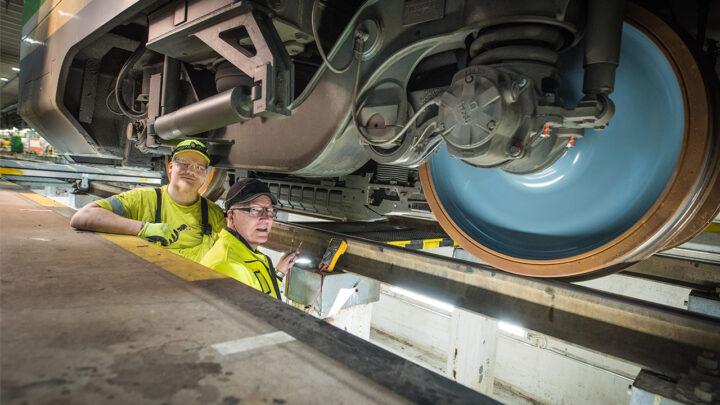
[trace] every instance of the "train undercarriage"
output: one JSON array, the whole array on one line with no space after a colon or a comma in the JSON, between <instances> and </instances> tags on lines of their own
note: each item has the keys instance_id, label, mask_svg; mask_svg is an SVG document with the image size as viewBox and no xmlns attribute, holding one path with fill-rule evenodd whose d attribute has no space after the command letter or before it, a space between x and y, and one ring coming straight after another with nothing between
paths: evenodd
<instances>
[{"instance_id":1,"label":"train undercarriage","mask_svg":"<svg viewBox=\"0 0 720 405\"><path fill-rule=\"evenodd\" d=\"M574 277L600 274L618 269L689 240L713 221L720 206L717 67L716 62L720 7L710 3L690 30L681 20L666 21L667 6L644 2L586 0L548 1L393 0L373 1L270 0L253 2L224 0L82 2L65 0L52 9L40 7L25 27L21 64L21 115L57 149L75 162L152 167L161 170L172 145L189 136L205 139L215 160L205 194L218 198L226 176L254 175L267 181L287 210L349 220L379 220L392 215L435 220L462 248L499 269L536 277Z\"/></svg>"}]
</instances>

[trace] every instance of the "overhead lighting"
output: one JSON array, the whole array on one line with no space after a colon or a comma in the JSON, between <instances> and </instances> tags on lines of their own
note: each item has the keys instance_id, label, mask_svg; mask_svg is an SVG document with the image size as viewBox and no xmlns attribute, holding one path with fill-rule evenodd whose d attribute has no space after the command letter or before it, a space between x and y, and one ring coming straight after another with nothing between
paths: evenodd
<instances>
[{"instance_id":1,"label":"overhead lighting","mask_svg":"<svg viewBox=\"0 0 720 405\"><path fill-rule=\"evenodd\" d=\"M12 67L11 69L16 72L20 72L20 69L16 67Z\"/></svg>"},{"instance_id":2,"label":"overhead lighting","mask_svg":"<svg viewBox=\"0 0 720 405\"><path fill-rule=\"evenodd\" d=\"M10 82L8 81L10 80L4 77L0 77L0 81L6 82Z\"/></svg>"},{"instance_id":3,"label":"overhead lighting","mask_svg":"<svg viewBox=\"0 0 720 405\"><path fill-rule=\"evenodd\" d=\"M454 305L438 300L428 297L422 294L407 290L394 286L390 286L389 290L397 294L405 296L411 298L433 307L443 310L447 312L451 312L455 309Z\"/></svg>"}]
</instances>

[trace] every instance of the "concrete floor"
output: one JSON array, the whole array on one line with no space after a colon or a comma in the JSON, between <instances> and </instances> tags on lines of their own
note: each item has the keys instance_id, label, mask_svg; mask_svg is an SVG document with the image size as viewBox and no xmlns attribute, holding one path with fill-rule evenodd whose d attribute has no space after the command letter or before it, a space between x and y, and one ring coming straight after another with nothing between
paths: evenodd
<instances>
[{"instance_id":1,"label":"concrete floor","mask_svg":"<svg viewBox=\"0 0 720 405\"><path fill-rule=\"evenodd\" d=\"M136 238L109 239L97 234L73 231L68 224L69 210L0 181L0 400L4 403L258 403L313 403L494 402L473 391L229 279L219 278L196 265Z\"/></svg>"}]
</instances>

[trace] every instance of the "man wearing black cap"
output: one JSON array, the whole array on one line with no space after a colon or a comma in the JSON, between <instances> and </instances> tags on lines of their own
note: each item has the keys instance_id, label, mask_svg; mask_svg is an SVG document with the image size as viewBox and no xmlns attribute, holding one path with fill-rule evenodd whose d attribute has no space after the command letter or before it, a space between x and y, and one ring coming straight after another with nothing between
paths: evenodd
<instances>
[{"instance_id":1,"label":"man wearing black cap","mask_svg":"<svg viewBox=\"0 0 720 405\"><path fill-rule=\"evenodd\" d=\"M70 223L74 228L86 230L119 234L136 235L149 241L158 243L172 252L197 262L210 250L224 225L222 210L216 204L201 197L198 192L205 181L210 160L206 146L201 141L190 139L179 143L173 151L172 158L167 167L169 184L160 188L138 188L101 200L89 204L76 212Z\"/></svg>"},{"instance_id":2,"label":"man wearing black cap","mask_svg":"<svg viewBox=\"0 0 720 405\"><path fill-rule=\"evenodd\" d=\"M297 254L291 251L282 256L276 269L268 257L256 249L267 241L278 210L273 206L278 203L266 184L257 179L247 178L237 181L228 191L225 203L227 227L220 232L218 240L200 263L208 267L276 298L280 298L277 272L285 276L294 263Z\"/></svg>"}]
</instances>

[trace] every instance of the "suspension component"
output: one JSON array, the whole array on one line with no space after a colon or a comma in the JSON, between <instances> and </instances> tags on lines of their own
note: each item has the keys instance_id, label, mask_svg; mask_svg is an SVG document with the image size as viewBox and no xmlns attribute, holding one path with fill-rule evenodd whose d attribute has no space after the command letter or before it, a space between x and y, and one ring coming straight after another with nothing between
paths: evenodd
<instances>
[{"instance_id":1,"label":"suspension component","mask_svg":"<svg viewBox=\"0 0 720 405\"><path fill-rule=\"evenodd\" d=\"M536 23L508 23L485 28L479 32L470 47L471 66L457 73L447 91L441 96L439 120L446 128L452 128L444 137L450 153L468 164L480 167L500 167L509 173L524 174L540 171L553 163L582 136L585 128L601 129L606 127L614 112L614 104L607 96L612 90L619 49L622 0L613 0L610 15L596 16L597 4L588 9L589 28L593 31L588 35L585 53L585 80L583 88L586 96L572 108L565 108L559 95L558 52L569 46L572 36L556 25ZM609 32L603 35L600 25L608 25Z\"/></svg>"}]
</instances>

